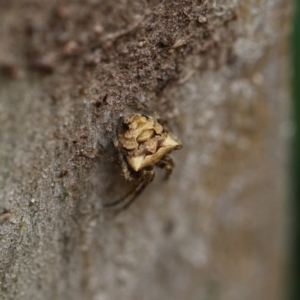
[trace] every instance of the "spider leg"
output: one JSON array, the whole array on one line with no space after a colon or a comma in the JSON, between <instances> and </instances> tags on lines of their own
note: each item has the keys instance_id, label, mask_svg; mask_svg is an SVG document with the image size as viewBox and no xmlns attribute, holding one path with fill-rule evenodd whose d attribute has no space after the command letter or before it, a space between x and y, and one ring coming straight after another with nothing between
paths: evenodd
<instances>
[{"instance_id":1,"label":"spider leg","mask_svg":"<svg viewBox=\"0 0 300 300\"><path fill-rule=\"evenodd\" d=\"M120 207L116 210L116 213L118 213L122 211L127 209L136 199L143 191L148 185L149 183L153 181L154 177L154 171L152 170L148 171L145 171L145 175L144 180L137 188L134 192L134 193L127 203Z\"/></svg>"},{"instance_id":2,"label":"spider leg","mask_svg":"<svg viewBox=\"0 0 300 300\"><path fill-rule=\"evenodd\" d=\"M172 172L174 167L174 163L172 159L172 158L167 155L165 155L160 161L156 163L156 166L165 170L166 172L165 179L168 179Z\"/></svg>"},{"instance_id":3,"label":"spider leg","mask_svg":"<svg viewBox=\"0 0 300 300\"><path fill-rule=\"evenodd\" d=\"M135 185L130 189L129 189L127 193L117 200L113 202L108 203L104 203L103 206L103 207L107 208L115 206L121 203L127 199L131 194L135 193L135 192L139 187L141 184L139 183Z\"/></svg>"}]
</instances>

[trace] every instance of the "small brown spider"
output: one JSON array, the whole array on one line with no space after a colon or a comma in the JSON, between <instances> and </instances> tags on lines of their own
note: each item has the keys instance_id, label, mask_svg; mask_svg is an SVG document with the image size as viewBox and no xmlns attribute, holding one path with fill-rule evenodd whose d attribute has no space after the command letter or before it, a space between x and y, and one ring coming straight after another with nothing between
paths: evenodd
<instances>
[{"instance_id":1,"label":"small brown spider","mask_svg":"<svg viewBox=\"0 0 300 300\"><path fill-rule=\"evenodd\" d=\"M123 197L116 201L109 203L103 205L106 207L112 207L122 203L128 199L122 206L118 208L118 211L128 208L154 178L155 174L154 170L154 166L165 169L166 171L166 179L171 174L174 166L173 160L167 154L174 150L181 149L182 146L180 141L165 130L163 126L154 118L140 114L130 114L123 118L118 130L117 137L113 144L117 150L119 162L121 165L122 173L126 180L131 181L136 181L134 187L126 193Z\"/></svg>"}]
</instances>

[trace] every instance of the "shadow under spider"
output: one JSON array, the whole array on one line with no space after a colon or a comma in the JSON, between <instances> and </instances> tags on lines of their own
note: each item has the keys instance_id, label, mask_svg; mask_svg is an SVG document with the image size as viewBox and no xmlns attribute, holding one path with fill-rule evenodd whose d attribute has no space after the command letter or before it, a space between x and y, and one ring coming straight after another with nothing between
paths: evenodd
<instances>
[{"instance_id":1,"label":"shadow under spider","mask_svg":"<svg viewBox=\"0 0 300 300\"><path fill-rule=\"evenodd\" d=\"M127 209L137 198L144 190L148 185L148 184L152 182L155 176L155 174L153 168L149 169L145 170L147 169L142 170L141 179L123 196L114 202L106 203L102 206L105 208L114 208L114 212L117 214Z\"/></svg>"},{"instance_id":2,"label":"shadow under spider","mask_svg":"<svg viewBox=\"0 0 300 300\"><path fill-rule=\"evenodd\" d=\"M105 208L113 208L115 213L117 214L127 209L153 180L155 176L154 166L150 166L141 170L140 178L134 186L123 196L117 200L109 203L106 203L102 206ZM154 165L165 170L166 174L164 179L167 180L171 174L173 170L174 164L173 160L168 156L166 155L157 163Z\"/></svg>"}]
</instances>

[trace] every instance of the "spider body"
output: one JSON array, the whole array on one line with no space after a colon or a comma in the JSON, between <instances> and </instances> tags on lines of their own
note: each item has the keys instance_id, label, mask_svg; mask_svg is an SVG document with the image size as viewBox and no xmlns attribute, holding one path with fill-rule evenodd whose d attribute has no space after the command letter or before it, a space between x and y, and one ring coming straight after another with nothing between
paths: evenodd
<instances>
[{"instance_id":1,"label":"spider body","mask_svg":"<svg viewBox=\"0 0 300 300\"><path fill-rule=\"evenodd\" d=\"M114 145L117 151L118 158L122 173L126 180L136 182L132 190L118 200L104 205L110 207L118 205L122 203L127 199L129 200L117 210L122 210L127 208L154 178L155 174L154 166L165 169L167 178L172 172L174 165L173 161L168 155L171 151L180 149L182 146L179 140L168 132L155 118L140 114L129 114L121 118L121 122L118 127L116 140L114 141Z\"/></svg>"}]
</instances>

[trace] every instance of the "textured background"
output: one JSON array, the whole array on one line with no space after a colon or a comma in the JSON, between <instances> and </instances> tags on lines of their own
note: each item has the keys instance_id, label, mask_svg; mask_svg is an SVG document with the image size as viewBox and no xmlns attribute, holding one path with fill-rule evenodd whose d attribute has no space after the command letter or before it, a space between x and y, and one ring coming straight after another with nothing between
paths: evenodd
<instances>
[{"instance_id":1,"label":"textured background","mask_svg":"<svg viewBox=\"0 0 300 300\"><path fill-rule=\"evenodd\" d=\"M284 0L222 1L104 1L9 1L1 0L0 23L0 270L0 299L92 299L97 300L120 299L246 299L281 299L286 269L286 246L288 238L286 227L287 208L286 195L286 141L290 133L288 118L287 68L290 3ZM103 203L116 200L131 187L122 177L117 166L108 159L114 155L111 142L119 114L128 108L134 98L157 112L170 130L180 138L185 147L172 155L177 165L170 179L164 182L162 170L157 170L155 180L129 209L116 217L102 207ZM105 148L100 151L98 142Z\"/></svg>"}]
</instances>

